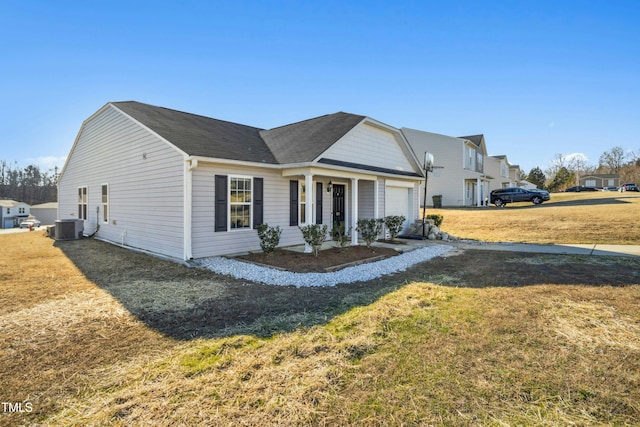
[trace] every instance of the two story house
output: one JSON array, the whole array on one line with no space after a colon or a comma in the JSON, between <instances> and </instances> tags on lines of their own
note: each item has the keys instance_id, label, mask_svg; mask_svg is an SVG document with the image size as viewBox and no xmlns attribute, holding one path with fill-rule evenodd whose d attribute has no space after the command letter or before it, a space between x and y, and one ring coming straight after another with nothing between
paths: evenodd
<instances>
[{"instance_id":1,"label":"two story house","mask_svg":"<svg viewBox=\"0 0 640 427\"><path fill-rule=\"evenodd\" d=\"M30 206L25 203L6 199L4 200L0 200L0 228L11 228L18 227L21 221L27 218L30 214Z\"/></svg>"},{"instance_id":2,"label":"two story house","mask_svg":"<svg viewBox=\"0 0 640 427\"><path fill-rule=\"evenodd\" d=\"M416 154L421 159L426 151L434 155L435 163L435 168L429 175L427 183L427 205L430 205L433 195L442 195L442 206L482 206L491 189L491 177L485 173L485 160L487 153L484 135L477 135L461 137L455 137L402 127L402 132ZM424 186L420 187L421 206L424 202Z\"/></svg>"}]
</instances>

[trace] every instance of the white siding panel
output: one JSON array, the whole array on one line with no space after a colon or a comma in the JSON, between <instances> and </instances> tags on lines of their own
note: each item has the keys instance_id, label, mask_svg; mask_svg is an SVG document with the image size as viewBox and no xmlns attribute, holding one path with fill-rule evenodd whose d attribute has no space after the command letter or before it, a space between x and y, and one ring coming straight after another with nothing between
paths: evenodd
<instances>
[{"instance_id":1,"label":"white siding panel","mask_svg":"<svg viewBox=\"0 0 640 427\"><path fill-rule=\"evenodd\" d=\"M59 219L77 218L77 187L88 186L88 217L85 223L85 233L90 233L100 226L97 236L102 239L181 259L183 255L183 209L184 163L182 154L110 105L85 123L74 147L59 185ZM97 209L101 207L101 187L104 183L109 185L109 223L104 223Z\"/></svg>"},{"instance_id":2,"label":"white siding panel","mask_svg":"<svg viewBox=\"0 0 640 427\"><path fill-rule=\"evenodd\" d=\"M360 219L374 218L374 181L366 181L360 180L358 187L358 215Z\"/></svg>"},{"instance_id":3,"label":"white siding panel","mask_svg":"<svg viewBox=\"0 0 640 427\"><path fill-rule=\"evenodd\" d=\"M363 164L401 171L410 172L414 171L413 167L407 159L393 133L378 128L365 123L358 126L326 151L322 156L326 158L354 163Z\"/></svg>"},{"instance_id":4,"label":"white siding panel","mask_svg":"<svg viewBox=\"0 0 640 427\"><path fill-rule=\"evenodd\" d=\"M282 177L280 171L266 168L254 168L238 167L227 165L206 165L201 163L193 172L193 206L192 227L193 254L194 258L198 258L251 251L260 249L256 230L251 229L215 232L214 209L215 192L214 183L215 175L238 175L264 178L264 222L272 226L279 226L283 229L280 241L280 246L287 246L305 243L298 227L289 225L289 178ZM330 224L330 209L327 204L325 195L323 199L323 217L327 219L327 224Z\"/></svg>"}]
</instances>

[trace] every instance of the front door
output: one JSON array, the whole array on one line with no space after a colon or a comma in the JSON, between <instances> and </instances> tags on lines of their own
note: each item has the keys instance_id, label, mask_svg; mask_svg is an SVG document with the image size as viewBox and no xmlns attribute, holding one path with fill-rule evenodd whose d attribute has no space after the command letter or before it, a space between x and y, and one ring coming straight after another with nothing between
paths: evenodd
<instances>
[{"instance_id":1,"label":"front door","mask_svg":"<svg viewBox=\"0 0 640 427\"><path fill-rule=\"evenodd\" d=\"M345 185L339 184L333 184L333 223L345 223Z\"/></svg>"}]
</instances>

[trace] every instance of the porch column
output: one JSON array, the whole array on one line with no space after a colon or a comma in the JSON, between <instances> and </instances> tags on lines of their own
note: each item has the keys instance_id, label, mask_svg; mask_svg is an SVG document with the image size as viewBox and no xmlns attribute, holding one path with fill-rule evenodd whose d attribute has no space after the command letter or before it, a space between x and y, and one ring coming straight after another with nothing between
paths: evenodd
<instances>
[{"instance_id":1,"label":"porch column","mask_svg":"<svg viewBox=\"0 0 640 427\"><path fill-rule=\"evenodd\" d=\"M374 218L377 219L379 218L379 182L377 178L374 182L374 211Z\"/></svg>"},{"instance_id":2,"label":"porch column","mask_svg":"<svg viewBox=\"0 0 640 427\"><path fill-rule=\"evenodd\" d=\"M313 174L305 174L305 204L306 208L304 221L306 225L311 225L315 223L314 219L313 210L314 212L313 205L315 199L314 195L313 182ZM312 253L312 248L309 244L305 243L305 253Z\"/></svg>"},{"instance_id":3,"label":"porch column","mask_svg":"<svg viewBox=\"0 0 640 427\"><path fill-rule=\"evenodd\" d=\"M351 180L352 194L351 208L352 216L351 223L353 228L352 231L352 239L351 243L354 247L358 245L358 232L356 231L358 216L358 178L352 178Z\"/></svg>"},{"instance_id":4,"label":"porch column","mask_svg":"<svg viewBox=\"0 0 640 427\"><path fill-rule=\"evenodd\" d=\"M477 181L476 202L476 206L478 207L482 206L481 202L482 196L482 183L480 178L478 178Z\"/></svg>"}]
</instances>

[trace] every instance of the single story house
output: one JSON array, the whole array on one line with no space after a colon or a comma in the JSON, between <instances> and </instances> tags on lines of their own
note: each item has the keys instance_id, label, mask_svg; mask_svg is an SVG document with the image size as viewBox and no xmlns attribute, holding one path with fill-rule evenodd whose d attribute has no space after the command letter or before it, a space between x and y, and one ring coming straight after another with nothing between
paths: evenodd
<instances>
[{"instance_id":1,"label":"single story house","mask_svg":"<svg viewBox=\"0 0 640 427\"><path fill-rule=\"evenodd\" d=\"M82 219L85 233L116 244L182 260L259 250L259 241L255 227L263 223L282 228L281 247L304 243L298 225L342 222L352 229L352 244L359 244L355 229L358 218L379 218L392 214L405 216L410 223L419 216L419 187L423 180L421 166L402 131L369 117L341 112L326 115L272 129L263 129L132 101L108 103L83 122L58 181L58 219Z\"/></svg>"},{"instance_id":2,"label":"single story house","mask_svg":"<svg viewBox=\"0 0 640 427\"><path fill-rule=\"evenodd\" d=\"M42 225L54 225L57 218L58 202L49 202L31 206L31 214L39 220L40 220Z\"/></svg>"},{"instance_id":3,"label":"single story house","mask_svg":"<svg viewBox=\"0 0 640 427\"><path fill-rule=\"evenodd\" d=\"M619 174L589 174L579 177L579 185L587 187L594 187L598 188L611 187L620 187L620 179Z\"/></svg>"},{"instance_id":4,"label":"single story house","mask_svg":"<svg viewBox=\"0 0 640 427\"><path fill-rule=\"evenodd\" d=\"M434 171L429 173L427 184L427 205L429 205L434 195L442 195L442 206L481 206L491 191L490 182L492 177L485 173L485 159L487 151L484 136L480 135L461 137L454 137L408 128L402 128L402 132L419 158L423 158L426 151L434 156ZM420 203L424 203L423 196Z\"/></svg>"},{"instance_id":5,"label":"single story house","mask_svg":"<svg viewBox=\"0 0 640 427\"><path fill-rule=\"evenodd\" d=\"M19 226L21 222L27 218L30 214L30 205L26 203L7 199L0 199L0 228L14 228Z\"/></svg>"}]
</instances>

